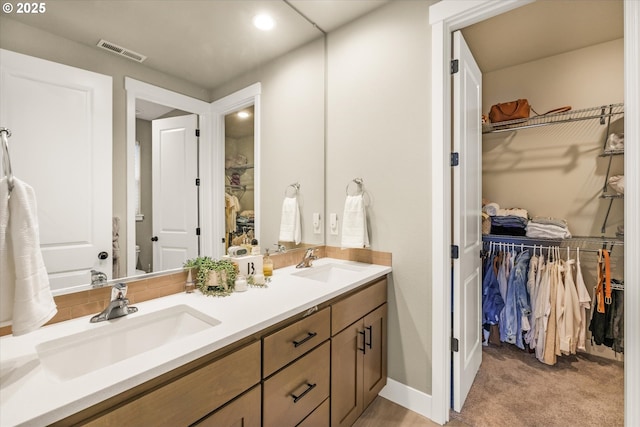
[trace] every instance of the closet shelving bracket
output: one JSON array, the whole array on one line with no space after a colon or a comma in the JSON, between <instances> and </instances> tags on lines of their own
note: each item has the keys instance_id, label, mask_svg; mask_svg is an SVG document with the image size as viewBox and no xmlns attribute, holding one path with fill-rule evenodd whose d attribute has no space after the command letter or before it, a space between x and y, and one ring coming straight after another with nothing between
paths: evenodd
<instances>
[{"instance_id":1,"label":"closet shelving bracket","mask_svg":"<svg viewBox=\"0 0 640 427\"><path fill-rule=\"evenodd\" d=\"M497 123L486 123L482 125L482 134L513 131L523 129L581 121L598 119L601 125L607 124L607 119L624 114L624 103L618 103L577 110L571 110L561 113L535 116L527 118L501 122Z\"/></svg>"}]
</instances>

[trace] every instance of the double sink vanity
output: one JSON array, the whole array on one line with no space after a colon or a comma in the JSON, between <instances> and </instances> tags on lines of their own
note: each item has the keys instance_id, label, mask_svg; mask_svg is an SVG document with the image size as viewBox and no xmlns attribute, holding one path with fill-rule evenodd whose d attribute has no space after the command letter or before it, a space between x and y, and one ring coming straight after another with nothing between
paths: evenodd
<instances>
[{"instance_id":1,"label":"double sink vanity","mask_svg":"<svg viewBox=\"0 0 640 427\"><path fill-rule=\"evenodd\" d=\"M386 278L392 267L321 257L309 268L286 267L276 270L267 288L250 287L248 291L221 298L203 296L199 293L180 293L135 304L138 310L124 317L92 324L87 316L47 326L26 336L0 338L1 384L0 425L177 425L228 426L240 422L246 426L347 426L353 423L386 383Z\"/></svg>"}]
</instances>

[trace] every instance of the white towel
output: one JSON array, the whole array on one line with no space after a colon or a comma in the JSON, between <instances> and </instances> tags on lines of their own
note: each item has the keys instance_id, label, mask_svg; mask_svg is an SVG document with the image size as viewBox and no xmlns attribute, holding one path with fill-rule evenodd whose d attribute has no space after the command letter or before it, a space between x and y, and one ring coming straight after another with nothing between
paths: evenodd
<instances>
[{"instance_id":1,"label":"white towel","mask_svg":"<svg viewBox=\"0 0 640 427\"><path fill-rule=\"evenodd\" d=\"M0 180L0 301L0 322L12 321L12 335L21 335L33 331L48 322L58 312L50 289L48 277L40 249L39 232L35 194L31 187L14 177L14 186L9 200L7 179Z\"/></svg>"},{"instance_id":2,"label":"white towel","mask_svg":"<svg viewBox=\"0 0 640 427\"><path fill-rule=\"evenodd\" d=\"M301 240L301 229L299 205L296 197L285 197L282 207L281 222L280 229L279 240L285 242L295 242L295 244L299 244Z\"/></svg>"},{"instance_id":3,"label":"white towel","mask_svg":"<svg viewBox=\"0 0 640 427\"><path fill-rule=\"evenodd\" d=\"M367 226L367 222L363 194L350 196L349 194L346 198L342 222L342 239L341 248L358 248L369 247L369 240Z\"/></svg>"}]
</instances>

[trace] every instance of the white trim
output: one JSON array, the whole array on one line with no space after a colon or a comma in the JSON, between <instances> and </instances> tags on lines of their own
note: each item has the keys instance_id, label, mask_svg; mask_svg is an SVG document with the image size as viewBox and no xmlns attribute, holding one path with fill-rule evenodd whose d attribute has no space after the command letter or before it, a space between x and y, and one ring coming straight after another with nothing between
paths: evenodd
<instances>
[{"instance_id":1,"label":"white trim","mask_svg":"<svg viewBox=\"0 0 640 427\"><path fill-rule=\"evenodd\" d=\"M127 77L125 77L126 103L126 159L134 159L134 154L136 137L135 133L136 125L136 99L141 99L182 110L191 113L200 115L200 143L201 149L211 145L211 134L209 127L210 104L200 100ZM136 223L134 165L132 161L127 161L127 191L126 210L127 214L126 223L127 271L127 276L135 275L135 266ZM201 197L201 218L203 206L211 206L211 191L207 190L209 183L201 181L200 193ZM204 246L213 239L213 234L209 227L202 227L201 241ZM200 163L201 171L205 160L201 156ZM221 212L223 208L219 202Z\"/></svg>"},{"instance_id":2,"label":"white trim","mask_svg":"<svg viewBox=\"0 0 640 427\"><path fill-rule=\"evenodd\" d=\"M225 155L224 151L225 141L224 119L227 114L252 105L254 106L254 177L254 198L255 202L254 207L254 226L256 238L261 241L260 235L261 211L260 207L261 167L261 83L258 82L211 103L211 113L212 142L214 149L210 154L211 164L224 165ZM225 180L223 166L218 172L214 169L210 171L211 179L214 184L213 189L214 197L224 200L224 190ZM225 232L224 215L214 215L204 219L212 223L217 236L224 236ZM223 256L224 245L220 245L218 240L212 249L213 257Z\"/></svg>"},{"instance_id":3,"label":"white trim","mask_svg":"<svg viewBox=\"0 0 640 427\"><path fill-rule=\"evenodd\" d=\"M379 393L380 396L400 405L427 418L431 418L432 414L432 396L408 386L390 378L387 378L387 384Z\"/></svg>"},{"instance_id":4,"label":"white trim","mask_svg":"<svg viewBox=\"0 0 640 427\"><path fill-rule=\"evenodd\" d=\"M638 168L640 164L640 120L640 7L640 3L635 0L624 1L625 32L624 36L625 110L625 136L630 143L626 144L624 157L625 189L627 196L624 201L625 205L625 281L631 285L625 288L625 375L625 411L624 415L625 425L629 427L640 423L640 357L640 313L637 306L640 301L640 264L636 261L640 260L640 227L638 221L640 217L640 172Z\"/></svg>"},{"instance_id":5,"label":"white trim","mask_svg":"<svg viewBox=\"0 0 640 427\"><path fill-rule=\"evenodd\" d=\"M451 273L449 259L451 208L451 185L448 158L451 142L451 82L448 73L448 65L451 59L451 33L456 30L528 3L524 1L473 0L464 2L456 1L443 1L430 6L430 22L432 26L432 104L432 152L432 252L433 256L432 275L432 420L443 425L449 420L451 357L449 347L449 337L451 329L450 302ZM638 84L640 49L638 44L640 27L640 5L634 0L625 0L625 111L628 118L625 122L625 137L630 141L640 141L640 125L637 119L640 115L640 96ZM637 219L640 215L640 192L637 166L640 162L640 147L636 144L627 144L625 155L626 194L633 196L625 198L625 280L635 285L640 280L640 267L636 261L640 258L640 230ZM630 361L640 360L640 329L633 326L640 324L640 315L637 310L625 310L625 322L628 326L625 336L625 425L630 426L640 420L640 407L634 403L640 401L640 366ZM639 300L640 288L630 286L625 292L626 307L634 307Z\"/></svg>"}]
</instances>

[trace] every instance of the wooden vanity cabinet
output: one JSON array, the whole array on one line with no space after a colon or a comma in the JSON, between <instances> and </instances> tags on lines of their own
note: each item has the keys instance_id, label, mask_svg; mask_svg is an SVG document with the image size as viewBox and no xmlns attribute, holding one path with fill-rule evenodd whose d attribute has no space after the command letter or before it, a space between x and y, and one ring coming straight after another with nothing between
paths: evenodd
<instances>
[{"instance_id":1,"label":"wooden vanity cabinet","mask_svg":"<svg viewBox=\"0 0 640 427\"><path fill-rule=\"evenodd\" d=\"M382 279L365 289L332 305L331 395L331 427L351 426L373 400L386 383L387 373L387 328L386 279Z\"/></svg>"},{"instance_id":2,"label":"wooden vanity cabinet","mask_svg":"<svg viewBox=\"0 0 640 427\"><path fill-rule=\"evenodd\" d=\"M259 384L247 392L216 411L199 422L194 426L201 427L261 427L261 387Z\"/></svg>"},{"instance_id":3,"label":"wooden vanity cabinet","mask_svg":"<svg viewBox=\"0 0 640 427\"><path fill-rule=\"evenodd\" d=\"M198 421L245 391L260 383L260 366L261 356L260 342L256 341L160 385L154 387L109 408L105 412L78 424L92 426L138 425L161 426L188 426ZM234 412L235 419L250 418L253 416ZM255 410L245 405L237 405L235 410ZM67 423L63 421L59 425L71 425L76 423ZM258 385L258 396L260 390Z\"/></svg>"},{"instance_id":4,"label":"wooden vanity cabinet","mask_svg":"<svg viewBox=\"0 0 640 427\"><path fill-rule=\"evenodd\" d=\"M328 412L319 408L328 401L330 389L330 308L328 307L313 314L296 321L263 338L263 426L268 427L274 426L281 427L302 425L315 426L329 426Z\"/></svg>"}]
</instances>

